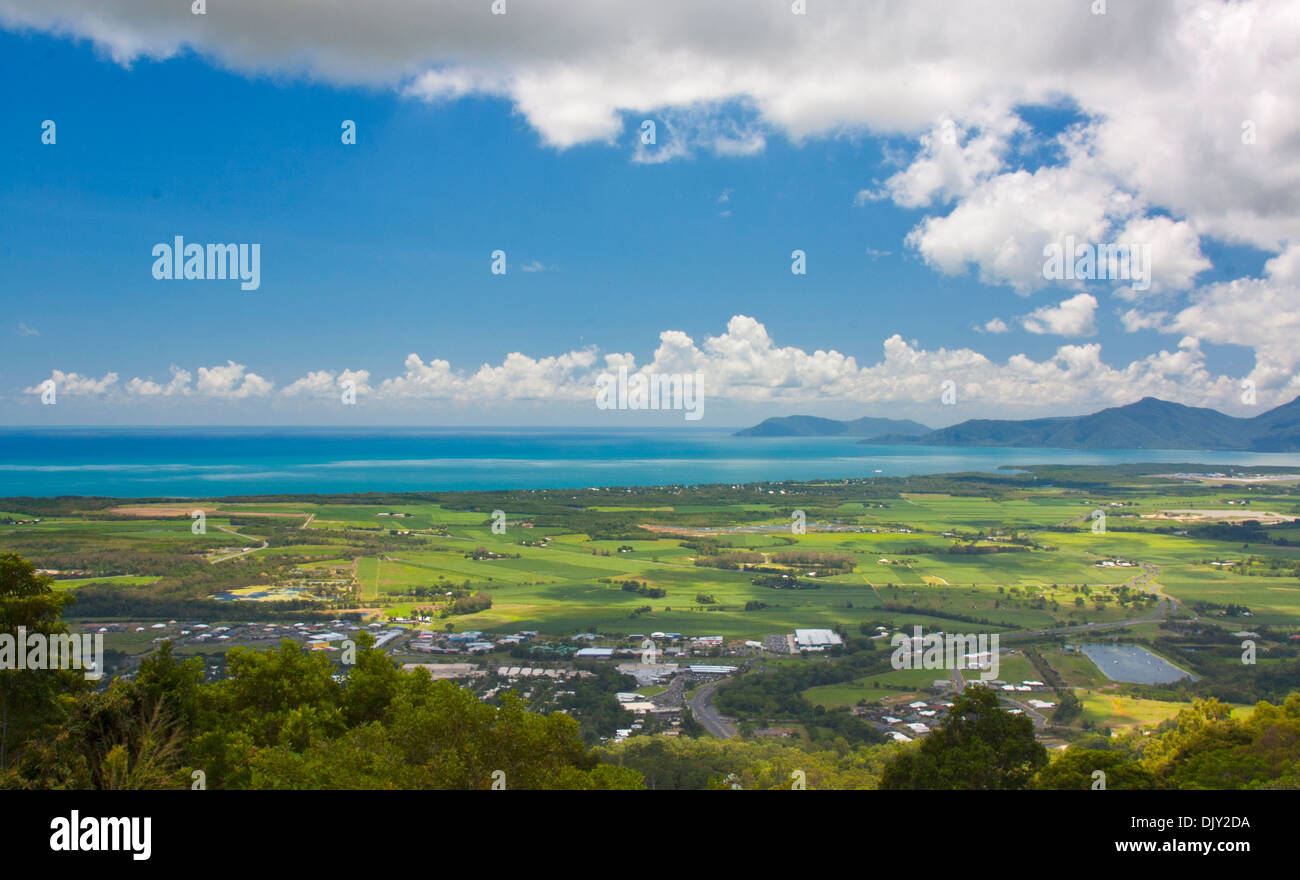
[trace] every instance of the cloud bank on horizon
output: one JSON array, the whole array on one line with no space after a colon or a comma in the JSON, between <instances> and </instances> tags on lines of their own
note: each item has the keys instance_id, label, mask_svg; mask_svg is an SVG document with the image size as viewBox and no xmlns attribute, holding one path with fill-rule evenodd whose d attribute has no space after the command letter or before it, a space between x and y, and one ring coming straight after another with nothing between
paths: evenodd
<instances>
[{"instance_id":1,"label":"cloud bank on horizon","mask_svg":"<svg viewBox=\"0 0 1300 880\"><path fill-rule=\"evenodd\" d=\"M645 117L658 120L662 149L631 148L632 162L674 161L700 154L758 156L776 135L810 150L819 141L868 135L905 138L912 146L885 167L863 170L863 184L845 198L919 212L904 242L908 254L937 273L1008 287L1027 300L1019 315L990 315L971 331L1076 337L1042 360L1018 355L997 362L967 347L931 350L895 335L884 340L881 360L863 365L842 353L777 345L759 320L737 314L722 333L699 342L668 328L643 371L703 371L710 397L775 402L931 400L942 381L955 381L963 398L1006 408L1125 403L1147 394L1197 405L1236 406L1243 378L1257 385L1261 404L1278 404L1300 393L1300 120L1300 2L1196 0L1046 4L1038 0L809 3L803 16L784 3L666 1L652 4L506 0L506 15L492 15L489 3L423 3L371 0L361 16L350 0L319 0L310 4L225 0L196 17L184 3L162 10L147 0L0 0L0 25L90 41L117 65L192 53L248 77L269 74L392 91L412 101L452 102L474 95L505 99L552 150L592 144L620 148ZM52 377L65 395L141 400L323 398L352 382L361 397L384 401L588 399L597 374L637 359L594 347L536 358L517 353L471 372L412 352L399 373L372 380L372 368L326 366L278 385L242 364L172 367L169 379L93 377L55 370ZM1149 284L1115 284L1105 292L1080 280L1044 278L1043 245L1067 241L1144 243L1152 253ZM1162 349L1124 365L1107 365L1093 336L1101 309L1114 309L1127 331L1155 330L1170 337ZM1270 256L1260 274L1201 284L1208 242L1250 246ZM1254 353L1254 367L1245 376L1216 375L1206 366L1205 343L1244 346ZM1080 120L1049 136L1034 120L1040 109L1064 108Z\"/></svg>"},{"instance_id":2,"label":"cloud bank on horizon","mask_svg":"<svg viewBox=\"0 0 1300 880\"><path fill-rule=\"evenodd\" d=\"M274 383L236 362L197 369L197 381L189 370L173 365L167 384L137 377L123 383L115 372L96 378L56 370L51 377L61 395L116 400L172 398L200 401L282 398L336 399L350 386L359 398L395 404L441 401L496 403L521 400L591 401L600 376L627 367L628 374L701 374L709 398L787 405L827 400L871 404L936 399L944 382L953 382L962 401L1017 401L1031 409L1045 402L1074 408L1091 403L1125 404L1145 395L1177 400L1195 387L1207 403L1238 397L1239 380L1207 371L1197 339L1184 337L1175 351L1162 351L1118 369L1104 364L1099 343L1060 346L1052 358L1038 362L1019 354L1000 364L969 348L927 351L895 335L884 341L882 360L866 366L836 351L813 351L775 344L762 322L739 314L729 321L726 331L699 344L682 331L663 331L651 361L639 366L633 353L599 353L594 347L541 359L513 352L499 365L484 364L474 372L454 369L448 361L409 353L402 373L374 382L368 369L316 370L277 389ZM45 389L39 383L24 391L37 396Z\"/></svg>"}]
</instances>

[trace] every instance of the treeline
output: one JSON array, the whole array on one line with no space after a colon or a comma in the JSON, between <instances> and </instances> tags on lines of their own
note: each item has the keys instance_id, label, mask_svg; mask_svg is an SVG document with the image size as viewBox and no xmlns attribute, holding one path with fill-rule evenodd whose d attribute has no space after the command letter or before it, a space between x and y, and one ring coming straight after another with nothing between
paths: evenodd
<instances>
[{"instance_id":1,"label":"treeline","mask_svg":"<svg viewBox=\"0 0 1300 880\"><path fill-rule=\"evenodd\" d=\"M1300 577L1300 560L1278 556L1257 556L1253 555L1231 566L1221 566L1222 570L1230 571L1235 574L1241 574L1249 576L1276 577Z\"/></svg>"},{"instance_id":2,"label":"treeline","mask_svg":"<svg viewBox=\"0 0 1300 880\"><path fill-rule=\"evenodd\" d=\"M19 553L32 560L41 568L63 571L89 571L91 576L104 577L123 575L184 576L199 573L209 566L201 552L232 544L232 537L227 535L223 540L196 537L193 544L186 543L184 551L138 548L124 548L87 545L84 541L69 537L58 539L44 538L40 541L7 538L6 549Z\"/></svg>"},{"instance_id":3,"label":"treeline","mask_svg":"<svg viewBox=\"0 0 1300 880\"><path fill-rule=\"evenodd\" d=\"M908 544L897 547L887 547L882 546L882 550L887 549L895 555L905 556L946 554L953 555L984 555L1015 552L1026 552L1033 549L1028 543L1009 541L1005 543L991 544L982 544L971 542L940 545L928 544Z\"/></svg>"},{"instance_id":4,"label":"treeline","mask_svg":"<svg viewBox=\"0 0 1300 880\"><path fill-rule=\"evenodd\" d=\"M1275 543L1267 531L1258 520L1246 520L1236 523L1212 523L1194 526L1187 528L1188 536L1193 538L1238 543L1259 543L1266 544ZM1280 539L1283 544L1289 543L1284 539Z\"/></svg>"},{"instance_id":5,"label":"treeline","mask_svg":"<svg viewBox=\"0 0 1300 880\"><path fill-rule=\"evenodd\" d=\"M487 610L492 607L492 597L486 591L478 591L471 595L454 599L449 605L445 606L442 615L444 617L472 614Z\"/></svg>"},{"instance_id":6,"label":"treeline","mask_svg":"<svg viewBox=\"0 0 1300 880\"><path fill-rule=\"evenodd\" d=\"M645 583L633 580L624 580L620 586L623 591L635 593L650 598L664 598L667 594L666 590L662 588L652 587Z\"/></svg>"},{"instance_id":7,"label":"treeline","mask_svg":"<svg viewBox=\"0 0 1300 880\"><path fill-rule=\"evenodd\" d=\"M1250 607L1243 604L1233 603L1221 604L1206 600L1200 600L1187 603L1199 615L1217 614L1226 617L1241 617L1252 613Z\"/></svg>"},{"instance_id":8,"label":"treeline","mask_svg":"<svg viewBox=\"0 0 1300 880\"><path fill-rule=\"evenodd\" d=\"M695 550L699 555L714 556L722 555L720 551L734 547L734 543L730 540L708 537L693 537L688 539L680 541L680 546L687 549Z\"/></svg>"},{"instance_id":9,"label":"treeline","mask_svg":"<svg viewBox=\"0 0 1300 880\"><path fill-rule=\"evenodd\" d=\"M202 770L208 789L486 789L501 778L511 789L640 789L643 781L637 771L602 763L583 743L576 720L563 713L536 714L511 694L493 706L449 681L432 681L424 670L402 673L384 653L363 646L342 682L328 658L288 642L262 653L236 648L229 651L226 681L204 684L202 660L177 661L166 648L143 662L134 681L115 681L105 692L83 691L69 697L60 723L37 728L0 770L0 787L44 789L189 789L194 770Z\"/></svg>"},{"instance_id":10,"label":"treeline","mask_svg":"<svg viewBox=\"0 0 1300 880\"><path fill-rule=\"evenodd\" d=\"M922 615L930 617L997 627L1011 630L1018 629L1017 625L1005 621L997 622L985 617L976 617L927 607L884 600L881 604L881 609L896 613Z\"/></svg>"},{"instance_id":11,"label":"treeline","mask_svg":"<svg viewBox=\"0 0 1300 880\"><path fill-rule=\"evenodd\" d=\"M1033 548L1030 542L1010 540L1004 543L993 544L959 543L953 544L945 551L949 554L962 555L982 555L1015 552L1027 552Z\"/></svg>"},{"instance_id":12,"label":"treeline","mask_svg":"<svg viewBox=\"0 0 1300 880\"><path fill-rule=\"evenodd\" d=\"M695 566L712 568L724 570L738 570L744 565L752 565L764 563L767 559L762 553L750 551L731 551L714 555L704 555L695 557L694 562Z\"/></svg>"},{"instance_id":13,"label":"treeline","mask_svg":"<svg viewBox=\"0 0 1300 880\"><path fill-rule=\"evenodd\" d=\"M105 497L80 496L36 497L16 496L0 499L0 509L42 518L57 517L76 517L86 512L100 511L122 505L122 499ZM131 499L132 504L141 504L166 500L167 499Z\"/></svg>"},{"instance_id":14,"label":"treeline","mask_svg":"<svg viewBox=\"0 0 1300 880\"><path fill-rule=\"evenodd\" d=\"M652 790L728 790L734 787L747 790L789 790L798 779L810 789L857 790L877 788L882 769L893 751L886 747L832 743L807 745L775 739L745 740L735 739L719 740L681 736L673 738L659 737L636 737L598 750L602 762L636 771L643 777L645 788Z\"/></svg>"},{"instance_id":15,"label":"treeline","mask_svg":"<svg viewBox=\"0 0 1300 880\"><path fill-rule=\"evenodd\" d=\"M1233 652L1232 661L1215 667L1212 674L1204 676L1200 681L1189 684L1188 688L1191 693L1206 696L1212 695L1231 703L1248 704L1260 701L1278 702L1300 687L1300 660L1292 659L1275 663L1245 665L1240 662L1241 651L1239 647Z\"/></svg>"},{"instance_id":16,"label":"treeline","mask_svg":"<svg viewBox=\"0 0 1300 880\"><path fill-rule=\"evenodd\" d=\"M779 552L771 554L771 561L776 564L809 568L814 568L820 571L844 573L851 572L856 564L853 556L846 554L807 550L792 550Z\"/></svg>"},{"instance_id":17,"label":"treeline","mask_svg":"<svg viewBox=\"0 0 1300 880\"><path fill-rule=\"evenodd\" d=\"M782 574L772 574L768 575L761 575L751 579L751 583L758 586L762 586L774 589L803 590L815 590L821 588L821 584L814 581L800 579Z\"/></svg>"}]
</instances>

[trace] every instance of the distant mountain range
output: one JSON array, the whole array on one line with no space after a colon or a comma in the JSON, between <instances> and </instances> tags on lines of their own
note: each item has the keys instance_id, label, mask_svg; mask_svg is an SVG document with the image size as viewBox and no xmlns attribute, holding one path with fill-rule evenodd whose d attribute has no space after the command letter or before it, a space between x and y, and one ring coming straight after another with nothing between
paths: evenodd
<instances>
[{"instance_id":1,"label":"distant mountain range","mask_svg":"<svg viewBox=\"0 0 1300 880\"><path fill-rule=\"evenodd\" d=\"M798 415L786 417L770 418L753 427L736 432L735 436L748 437L844 436L855 437L873 437L884 434L911 437L930 433L932 429L915 421L884 418L865 417L852 420L841 420Z\"/></svg>"},{"instance_id":2,"label":"distant mountain range","mask_svg":"<svg viewBox=\"0 0 1300 880\"><path fill-rule=\"evenodd\" d=\"M1266 452L1300 452L1300 398L1251 418L1236 418L1208 408L1196 408L1148 397L1132 404L1110 408L1085 416L1021 420L976 419L918 435L910 431L888 433L858 442L877 444L908 444L942 446L988 446L1087 449L1183 449Z\"/></svg>"}]
</instances>

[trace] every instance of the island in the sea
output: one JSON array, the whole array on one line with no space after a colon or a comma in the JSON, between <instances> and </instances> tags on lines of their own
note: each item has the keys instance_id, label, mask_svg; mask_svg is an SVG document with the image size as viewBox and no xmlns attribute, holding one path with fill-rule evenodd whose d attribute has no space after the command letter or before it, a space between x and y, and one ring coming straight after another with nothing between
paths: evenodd
<instances>
[{"instance_id":1,"label":"island in the sea","mask_svg":"<svg viewBox=\"0 0 1300 880\"><path fill-rule=\"evenodd\" d=\"M886 418L865 417L851 420L840 420L802 415L769 418L755 426L736 432L735 436L746 437L791 437L824 436L872 437L886 434L909 437L921 436L932 432L931 428L915 421Z\"/></svg>"}]
</instances>

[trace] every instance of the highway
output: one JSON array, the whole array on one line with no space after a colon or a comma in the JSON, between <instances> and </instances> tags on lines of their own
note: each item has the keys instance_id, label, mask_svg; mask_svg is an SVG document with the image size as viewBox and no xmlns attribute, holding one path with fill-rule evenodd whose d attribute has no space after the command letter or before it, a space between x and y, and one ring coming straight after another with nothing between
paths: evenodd
<instances>
[{"instance_id":1,"label":"highway","mask_svg":"<svg viewBox=\"0 0 1300 880\"><path fill-rule=\"evenodd\" d=\"M713 704L713 700L720 682L712 682L701 687L687 703L695 720L701 724L710 735L723 739L734 737L737 733L736 729L730 722L719 715Z\"/></svg>"}]
</instances>

